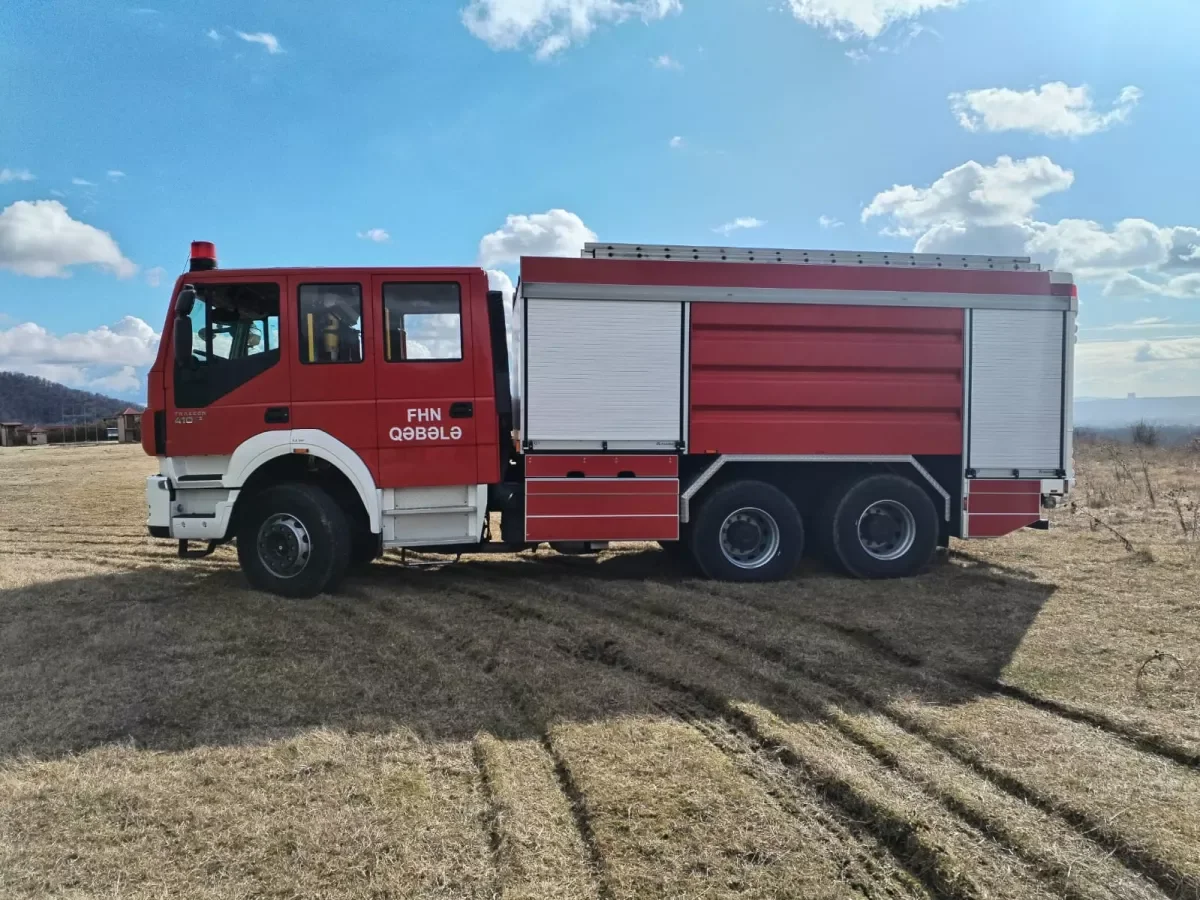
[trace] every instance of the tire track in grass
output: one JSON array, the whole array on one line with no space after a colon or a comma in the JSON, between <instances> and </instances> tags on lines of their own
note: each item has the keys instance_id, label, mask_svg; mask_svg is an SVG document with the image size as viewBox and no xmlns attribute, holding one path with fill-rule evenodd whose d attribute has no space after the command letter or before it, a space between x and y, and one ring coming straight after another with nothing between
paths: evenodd
<instances>
[{"instance_id":1,"label":"tire track in grass","mask_svg":"<svg viewBox=\"0 0 1200 900\"><path fill-rule=\"evenodd\" d=\"M826 800L850 820L858 822L882 843L931 896L945 900L984 900L993 896L1054 897L1035 871L1018 862L1006 869L999 865L1004 855L980 849L991 843L989 836L945 814L934 803L914 803L887 770L844 765L843 758L853 758L853 746L826 733L811 737L811 726L780 723L790 734L783 738L763 728L757 715L706 686L686 682L638 663L611 646L605 660L615 667L634 671L651 681L690 698L721 719L732 724L743 740L759 746L766 757L778 759L795 773L795 779L813 786ZM968 859L970 866L954 865Z\"/></svg>"},{"instance_id":2,"label":"tire track in grass","mask_svg":"<svg viewBox=\"0 0 1200 900\"><path fill-rule=\"evenodd\" d=\"M1094 710L1087 709L1062 701L1042 696L1001 680L981 679L958 673L958 677L967 683L1072 721L1099 729L1126 741L1135 748L1149 754L1156 755L1184 767L1200 770L1200 754L1161 735L1139 729L1135 726L1112 718Z\"/></svg>"},{"instance_id":3,"label":"tire track in grass","mask_svg":"<svg viewBox=\"0 0 1200 900\"><path fill-rule=\"evenodd\" d=\"M787 670L851 699L889 719L899 728L933 745L971 770L995 788L1023 803L1030 804L1046 815L1065 822L1077 836L1096 844L1133 874L1150 880L1168 894L1174 895L1177 890L1194 890L1190 878L1169 863L1141 849L1094 817L1046 796L985 762L969 758L962 747L949 743L946 738L904 718L879 704L878 700L851 682L835 678L790 659L783 648L762 646L724 628L712 628L711 623L684 618L675 620L712 635L718 639L767 657ZM653 622L639 621L635 613L606 607L596 610L592 604L594 614L643 628L663 639L672 637ZM1034 853L1029 859L1045 871L1053 872L1055 867ZM571 592L570 597L589 606L586 596ZM605 600L613 597L593 589L593 595ZM626 602L629 598L619 594L616 598ZM677 616L680 610L671 610Z\"/></svg>"},{"instance_id":4,"label":"tire track in grass","mask_svg":"<svg viewBox=\"0 0 1200 900\"><path fill-rule=\"evenodd\" d=\"M946 679L973 690L984 690L1104 731L1142 751L1189 768L1200 769L1200 754L1173 741L1167 736L1145 731L1095 710L1084 709L1064 701L1042 696L998 679L981 678L968 673L940 667L927 669ZM833 631L850 638L865 649L889 660L913 668L924 665L924 661L918 656L896 648L868 628L849 626L805 613L786 604L750 593L739 593L703 584L692 586L717 599L746 604L758 610ZM661 587L672 587L662 582Z\"/></svg>"},{"instance_id":5,"label":"tire track in grass","mask_svg":"<svg viewBox=\"0 0 1200 900\"><path fill-rule=\"evenodd\" d=\"M555 772L554 763L540 739L500 740L489 735L480 735L475 738L477 757L490 785L491 815L495 849L494 854L502 897L506 900L532 900L549 897L559 900L596 900L600 895L595 876L577 830L572 824L573 811Z\"/></svg>"},{"instance_id":6,"label":"tire track in grass","mask_svg":"<svg viewBox=\"0 0 1200 900\"><path fill-rule=\"evenodd\" d=\"M979 871L1000 866L1004 853L980 853L976 848L990 843L988 836L949 816L939 814L940 807L925 803L925 815L915 824L897 809L905 790L893 782L883 789L894 798L883 806L861 783L855 784L836 773L836 765L830 763L822 746L832 735L822 735L816 753L826 758L816 764L783 744L747 728L745 712L712 691L634 662L613 641L583 648L583 658L636 674L662 688L699 703L713 714L738 723L746 739L764 745L769 753L780 757L801 774L800 782L811 786L849 821L858 821L930 895L953 900L976 900L1010 893L1018 885L1021 897L1052 896L1033 869L1023 862L1015 863L1015 871L996 874L991 886L975 884L966 872L953 868L953 856L944 852L941 842L952 841L963 857L973 858ZM524 603L475 590L469 592L502 608L523 607L521 614L579 632L577 626ZM889 775L863 776L869 786L880 777L888 779ZM941 822L944 828L929 827L930 817ZM856 750L849 742L841 745L841 752ZM623 619L624 624L646 626Z\"/></svg>"},{"instance_id":7,"label":"tire track in grass","mask_svg":"<svg viewBox=\"0 0 1200 900\"><path fill-rule=\"evenodd\" d=\"M1011 796L1065 822L1079 834L1096 844L1131 871L1148 879L1169 895L1184 891L1186 896L1200 896L1200 881L1140 846L1112 827L1111 823L1031 786L989 762L971 745L941 733L873 695L850 679L835 676L796 659L785 647L747 638L731 629L689 615L689 610L655 610L654 614L678 616L690 626L781 664L790 671L833 689L887 718L905 731L933 745L973 770L977 775ZM911 682L912 674L897 668L893 674L897 683ZM623 602L630 602L630 598L617 594ZM596 595L613 597L602 592Z\"/></svg>"},{"instance_id":8,"label":"tire track in grass","mask_svg":"<svg viewBox=\"0 0 1200 900\"><path fill-rule=\"evenodd\" d=\"M974 775L973 771L925 742L915 738L881 717L869 722L863 714L853 716L843 710L831 710L830 723L885 766L896 771L964 819L1040 869L1064 896L1077 898L1106 897L1140 900L1167 896L1151 882L1098 852L1089 840L1042 811L1024 803Z\"/></svg>"},{"instance_id":9,"label":"tire track in grass","mask_svg":"<svg viewBox=\"0 0 1200 900\"><path fill-rule=\"evenodd\" d=\"M590 877L595 889L584 894L604 900L612 900L612 893L607 879L605 860L596 839L586 802L566 761L555 745L552 730L542 723L542 718L530 706L528 698L509 677L493 668L489 653L472 640L454 640L455 635L448 626L439 621L435 613L410 607L401 607L398 612L404 617L439 635L456 652L496 675L515 710L526 725L538 734L538 745L550 764L554 782L567 807ZM488 769L478 737L475 742L476 758L492 811L487 827L499 878L505 867L503 826L496 803L495 791L484 774ZM501 893L506 896L512 893L512 885L501 882ZM424 601L426 596L412 591Z\"/></svg>"},{"instance_id":10,"label":"tire track in grass","mask_svg":"<svg viewBox=\"0 0 1200 900\"><path fill-rule=\"evenodd\" d=\"M487 835L492 865L496 879L496 887L495 894L503 896L502 865L502 839L499 806L483 743L478 735L472 742L472 757L478 773L483 801L483 807L481 827Z\"/></svg>"},{"instance_id":11,"label":"tire track in grass","mask_svg":"<svg viewBox=\"0 0 1200 900\"><path fill-rule=\"evenodd\" d=\"M853 818L833 816L820 804L806 786L801 786L786 767L773 755L730 724L723 716L716 716L703 707L692 708L690 703L681 701L662 705L664 713L679 718L699 732L717 749L730 758L740 771L759 782L773 799L795 819L809 819L819 826L816 833L823 838L823 849L836 864L844 880L855 890L867 898L905 896L930 894L918 879L902 866L885 866L880 863L893 857L867 828ZM848 852L856 846L864 852L855 854Z\"/></svg>"},{"instance_id":12,"label":"tire track in grass","mask_svg":"<svg viewBox=\"0 0 1200 900\"><path fill-rule=\"evenodd\" d=\"M713 732L706 734L701 727L700 734L727 758L738 772L754 781L785 815L789 815L814 842L830 849L824 857L838 874L837 881L865 896L954 896L922 888L922 879L899 860L867 828L838 827L839 820L853 824L856 814L835 803L827 807L829 798L794 780L786 780L790 787L781 791L779 780L754 779L725 748L713 743ZM579 629L577 623L563 620L522 602L494 596L486 591L471 589L457 592L485 602L481 612L516 623L533 620L568 633L552 649L574 666L581 661L628 673L678 699L655 705L676 719L690 696L661 676L624 665L618 665L609 657L607 645ZM562 764L560 771L564 793L574 797L577 787L564 755L555 751L551 732L549 752ZM781 803L781 794L791 801ZM829 810L838 810L842 815L832 814Z\"/></svg>"},{"instance_id":13,"label":"tire track in grass","mask_svg":"<svg viewBox=\"0 0 1200 900\"><path fill-rule=\"evenodd\" d=\"M562 794L568 801L576 829L591 863L591 869L597 880L599 900L612 900L613 894L607 875L607 865L596 836L587 802L564 756L555 745L549 729L541 734L542 747L553 762L555 776Z\"/></svg>"}]
</instances>

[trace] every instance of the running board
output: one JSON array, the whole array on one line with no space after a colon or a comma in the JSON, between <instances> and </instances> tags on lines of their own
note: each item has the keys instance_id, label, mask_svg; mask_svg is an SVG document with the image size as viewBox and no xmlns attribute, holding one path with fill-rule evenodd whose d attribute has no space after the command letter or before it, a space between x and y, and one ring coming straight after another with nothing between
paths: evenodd
<instances>
[{"instance_id":1,"label":"running board","mask_svg":"<svg viewBox=\"0 0 1200 900\"><path fill-rule=\"evenodd\" d=\"M211 555L221 543L220 541L208 541L204 550L193 550L189 549L189 541L181 538L178 542L177 556L181 559L200 559L205 558Z\"/></svg>"}]
</instances>

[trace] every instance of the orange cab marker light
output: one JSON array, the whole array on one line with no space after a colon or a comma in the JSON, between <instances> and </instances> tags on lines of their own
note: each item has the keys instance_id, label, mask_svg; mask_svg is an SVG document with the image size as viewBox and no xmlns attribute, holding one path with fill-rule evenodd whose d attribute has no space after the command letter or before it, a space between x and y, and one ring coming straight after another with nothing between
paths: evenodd
<instances>
[{"instance_id":1,"label":"orange cab marker light","mask_svg":"<svg viewBox=\"0 0 1200 900\"><path fill-rule=\"evenodd\" d=\"M291 453L298 454L309 454L309 450L305 448L294 448Z\"/></svg>"}]
</instances>

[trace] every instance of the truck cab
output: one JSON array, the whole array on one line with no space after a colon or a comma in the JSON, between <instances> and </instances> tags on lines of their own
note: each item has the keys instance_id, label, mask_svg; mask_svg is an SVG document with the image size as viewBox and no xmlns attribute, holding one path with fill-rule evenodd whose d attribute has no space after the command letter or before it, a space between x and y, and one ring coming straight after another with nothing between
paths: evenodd
<instances>
[{"instance_id":1,"label":"truck cab","mask_svg":"<svg viewBox=\"0 0 1200 900\"><path fill-rule=\"evenodd\" d=\"M212 546L241 535L240 529L259 518L247 500L249 494L290 482L292 493L325 494L324 512L344 537L350 557L370 558L382 542L403 541L406 547L480 540L490 485L498 483L509 460L507 358L500 296L489 295L485 272L475 268L304 269L218 269L212 244L196 243L189 271L176 282L159 353L150 374L142 444L161 460L161 471L149 485L152 534ZM303 593L314 537L298 519L283 515L253 542L274 549L274 568L258 581L276 589L275 579L293 579ZM340 567L343 548L338 547L330 564Z\"/></svg>"}]
</instances>

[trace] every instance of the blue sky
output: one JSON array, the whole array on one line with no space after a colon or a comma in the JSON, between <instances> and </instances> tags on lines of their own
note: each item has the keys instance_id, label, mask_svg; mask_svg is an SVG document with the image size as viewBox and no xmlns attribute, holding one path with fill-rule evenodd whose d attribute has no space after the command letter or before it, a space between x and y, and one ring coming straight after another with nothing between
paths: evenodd
<instances>
[{"instance_id":1,"label":"blue sky","mask_svg":"<svg viewBox=\"0 0 1200 900\"><path fill-rule=\"evenodd\" d=\"M1200 394L1200 121L1195 118L1200 9L1186 0L659 0L466 0L345 3L45 0L3 6L0 24L0 366L138 398L172 285L193 238L216 241L223 266L480 264L511 273L520 252L574 253L583 239L792 247L1021 253L1077 274L1082 295L1078 392L1096 396Z\"/></svg>"}]
</instances>

